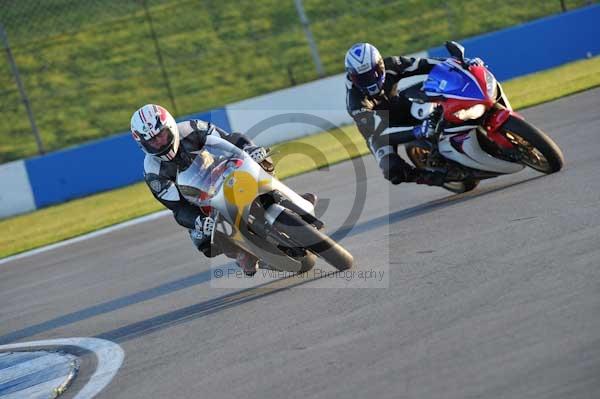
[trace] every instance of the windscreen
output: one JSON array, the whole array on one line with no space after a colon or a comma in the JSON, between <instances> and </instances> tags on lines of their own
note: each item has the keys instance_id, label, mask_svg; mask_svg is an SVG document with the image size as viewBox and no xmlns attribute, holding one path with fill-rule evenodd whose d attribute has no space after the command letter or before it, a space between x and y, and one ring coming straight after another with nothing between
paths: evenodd
<instances>
[{"instance_id":1,"label":"windscreen","mask_svg":"<svg viewBox=\"0 0 600 399\"><path fill-rule=\"evenodd\" d=\"M435 66L429 74L427 79L423 85L423 90L429 94L437 94L453 98L468 99L484 99L484 95L476 81L467 74L464 70L449 62L445 62Z\"/></svg>"},{"instance_id":2,"label":"windscreen","mask_svg":"<svg viewBox=\"0 0 600 399\"><path fill-rule=\"evenodd\" d=\"M194 158L192 163L186 170L182 171L178 174L177 183L179 189L183 196L190 202L199 206L203 206L208 205L208 201L218 192L225 179L232 171L243 163L243 159L238 152L227 146L219 145L210 145L206 144L202 150L194 153Z\"/></svg>"}]
</instances>

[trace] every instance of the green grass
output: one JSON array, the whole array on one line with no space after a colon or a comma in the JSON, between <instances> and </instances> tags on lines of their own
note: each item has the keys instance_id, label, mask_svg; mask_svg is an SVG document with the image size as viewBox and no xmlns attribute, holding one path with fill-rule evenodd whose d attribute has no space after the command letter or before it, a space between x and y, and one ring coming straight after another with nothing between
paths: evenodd
<instances>
[{"instance_id":1,"label":"green grass","mask_svg":"<svg viewBox=\"0 0 600 399\"><path fill-rule=\"evenodd\" d=\"M139 183L127 187L110 191L71 201L0 221L0 231L4 232L0 238L0 258L41 246L70 238L140 216L164 209L152 196L145 183ZM275 146L273 159L276 163L277 175L280 178L290 177L320 167L364 154L367 149L361 136L352 127L345 127L333 132L327 132Z\"/></svg>"},{"instance_id":2,"label":"green grass","mask_svg":"<svg viewBox=\"0 0 600 399\"><path fill-rule=\"evenodd\" d=\"M219 1L215 0L147 0L176 105L172 105L157 59L146 15L139 0L47 0L42 1L3 1L0 10L0 22L5 26L46 147L52 150L126 131L131 113L144 103L153 102L165 105L179 116L219 106L289 86L291 82L302 83L317 78L308 47L292 1L264 0ZM386 54L408 53L439 45L449 38L458 39L524 22L560 11L560 0L514 0L375 0L367 2L356 0L303 0L326 72L330 74L341 72L344 53L351 44L358 41L371 41ZM36 149L24 108L5 57L0 57L0 106L3 112L0 121L0 163L36 154ZM587 4L588 0L566 0L569 9Z\"/></svg>"},{"instance_id":3,"label":"green grass","mask_svg":"<svg viewBox=\"0 0 600 399\"><path fill-rule=\"evenodd\" d=\"M553 69L517 78L503 83L503 87L506 91L513 107L517 109L528 107L535 105L578 92L600 86L600 57L596 57L589 59L575 62Z\"/></svg>"},{"instance_id":4,"label":"green grass","mask_svg":"<svg viewBox=\"0 0 600 399\"><path fill-rule=\"evenodd\" d=\"M0 221L0 258L44 245L67 239L162 209L161 205L155 201L144 183L140 183L131 186L91 196ZM279 178L284 178L365 154L369 152L362 138L354 126L347 126L336 130L311 136L276 146L274 157ZM504 87L515 108L524 108L594 87L600 86L600 56L592 59L576 62L551 70L519 78L504 83Z\"/></svg>"}]
</instances>

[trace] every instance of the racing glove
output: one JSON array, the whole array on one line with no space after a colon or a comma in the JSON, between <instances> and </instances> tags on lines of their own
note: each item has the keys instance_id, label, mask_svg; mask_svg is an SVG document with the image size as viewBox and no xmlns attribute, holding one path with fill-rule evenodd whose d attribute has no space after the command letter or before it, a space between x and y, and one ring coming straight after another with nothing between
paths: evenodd
<instances>
[{"instance_id":1,"label":"racing glove","mask_svg":"<svg viewBox=\"0 0 600 399\"><path fill-rule=\"evenodd\" d=\"M424 120L422 124L414 127L413 132L415 139L419 140L423 139L427 139L433 136L435 132L435 128L432 119Z\"/></svg>"},{"instance_id":2,"label":"racing glove","mask_svg":"<svg viewBox=\"0 0 600 399\"><path fill-rule=\"evenodd\" d=\"M245 150L244 151L250 155L250 156L255 162L260 163L266 159L268 155L266 149L263 147L252 145L246 145L243 149Z\"/></svg>"},{"instance_id":3,"label":"racing glove","mask_svg":"<svg viewBox=\"0 0 600 399\"><path fill-rule=\"evenodd\" d=\"M215 222L213 218L209 217L198 216L195 221L195 230L197 234L196 236L201 234L203 238L210 238L212 234L215 227Z\"/></svg>"}]
</instances>

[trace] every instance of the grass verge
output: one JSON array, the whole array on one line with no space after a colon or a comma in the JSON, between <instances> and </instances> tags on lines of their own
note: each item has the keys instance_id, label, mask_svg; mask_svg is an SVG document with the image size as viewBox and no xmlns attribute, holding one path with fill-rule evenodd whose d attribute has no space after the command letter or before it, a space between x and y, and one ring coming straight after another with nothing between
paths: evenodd
<instances>
[{"instance_id":1,"label":"grass verge","mask_svg":"<svg viewBox=\"0 0 600 399\"><path fill-rule=\"evenodd\" d=\"M265 0L218 1L214 0L51 0L41 1L0 1L0 19L5 29L46 149L52 151L125 131L132 112L144 103L164 104L178 117L235 102L319 78L293 1ZM306 0L304 5L326 75L343 72L343 55L352 43L365 41L375 43L383 54L410 53L440 45L448 38L461 39L515 25L561 12L561 3L570 10L590 4L590 0L477 0L373 0L366 3L360 0ZM37 154L29 122L6 57L0 55L0 163Z\"/></svg>"},{"instance_id":2,"label":"grass verge","mask_svg":"<svg viewBox=\"0 0 600 399\"><path fill-rule=\"evenodd\" d=\"M0 221L0 258L77 236L162 209L161 205L153 199L144 182L138 184L76 200ZM314 135L275 146L276 153L274 157L277 164L278 176L284 178L300 174L326 165L330 165L350 158L366 154L368 150L362 138L354 126L347 126L339 129ZM518 109L535 105L588 89L600 86L600 56L591 59L575 62L550 70L514 79L503 84L514 107Z\"/></svg>"}]
</instances>

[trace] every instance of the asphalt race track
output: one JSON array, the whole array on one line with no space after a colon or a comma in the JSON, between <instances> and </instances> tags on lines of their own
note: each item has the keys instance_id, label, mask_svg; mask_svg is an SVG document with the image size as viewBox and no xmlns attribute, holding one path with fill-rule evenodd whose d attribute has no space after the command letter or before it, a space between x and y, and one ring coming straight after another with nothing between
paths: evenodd
<instances>
[{"instance_id":1,"label":"asphalt race track","mask_svg":"<svg viewBox=\"0 0 600 399\"><path fill-rule=\"evenodd\" d=\"M85 241L0 265L0 344L80 336L102 338L120 344L125 354L123 365L98 398L525 398L600 398L600 88L580 94L522 112L528 119L549 133L563 149L567 163L562 173L544 177L530 170L486 182L473 192L457 197L441 189L412 185L388 186L369 157L288 180L289 185L299 191L315 191L327 206L323 218L356 258L356 268L364 275L336 276L328 265L318 264L319 273L302 280L290 278L271 281L261 276L250 282L234 278L225 281L248 288L217 288L220 279L210 280L216 271L227 274L231 265L223 256L209 262L193 249L187 235L169 216L143 223ZM357 194L367 187L367 201L355 224L338 226L347 217ZM85 371L64 397L73 397L85 382ZM365 165L368 179L355 182L355 165Z\"/></svg>"}]
</instances>

